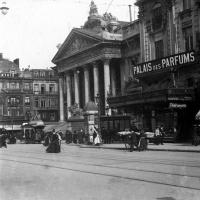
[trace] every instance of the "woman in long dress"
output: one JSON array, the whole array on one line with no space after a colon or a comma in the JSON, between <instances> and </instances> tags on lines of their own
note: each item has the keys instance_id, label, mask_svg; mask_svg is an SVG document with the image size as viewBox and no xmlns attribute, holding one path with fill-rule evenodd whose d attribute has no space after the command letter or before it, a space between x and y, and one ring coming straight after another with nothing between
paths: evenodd
<instances>
[{"instance_id":1,"label":"woman in long dress","mask_svg":"<svg viewBox=\"0 0 200 200\"><path fill-rule=\"evenodd\" d=\"M58 135L55 131L54 129L53 132L52 136L51 141L47 149L46 150L47 153L59 153L61 149L60 146L59 136Z\"/></svg>"},{"instance_id":2,"label":"woman in long dress","mask_svg":"<svg viewBox=\"0 0 200 200\"><path fill-rule=\"evenodd\" d=\"M101 138L95 126L94 128L94 132L96 137L94 139L94 144L97 146L101 144Z\"/></svg>"}]
</instances>

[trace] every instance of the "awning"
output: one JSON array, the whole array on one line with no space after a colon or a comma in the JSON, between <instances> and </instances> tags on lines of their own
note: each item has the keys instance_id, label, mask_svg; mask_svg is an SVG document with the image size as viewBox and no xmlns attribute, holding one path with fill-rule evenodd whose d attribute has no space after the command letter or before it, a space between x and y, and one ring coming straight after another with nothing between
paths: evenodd
<instances>
[{"instance_id":1,"label":"awning","mask_svg":"<svg viewBox=\"0 0 200 200\"><path fill-rule=\"evenodd\" d=\"M60 123L56 124L47 124L43 130L45 132L49 132L53 130L54 128L56 132L58 131L62 131L60 132L65 133L67 129L68 131L69 127L68 123Z\"/></svg>"},{"instance_id":2,"label":"awning","mask_svg":"<svg viewBox=\"0 0 200 200\"><path fill-rule=\"evenodd\" d=\"M195 118L196 120L200 120L200 110L199 110L196 115Z\"/></svg>"},{"instance_id":3,"label":"awning","mask_svg":"<svg viewBox=\"0 0 200 200\"><path fill-rule=\"evenodd\" d=\"M19 131L22 130L21 127L21 125L5 125L1 127L4 128L9 131L13 131L11 130L15 131Z\"/></svg>"}]
</instances>

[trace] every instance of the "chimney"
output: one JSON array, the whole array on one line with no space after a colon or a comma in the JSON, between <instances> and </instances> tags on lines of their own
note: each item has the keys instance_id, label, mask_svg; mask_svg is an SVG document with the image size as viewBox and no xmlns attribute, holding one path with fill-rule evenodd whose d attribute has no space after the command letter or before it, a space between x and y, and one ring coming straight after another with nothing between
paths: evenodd
<instances>
[{"instance_id":1,"label":"chimney","mask_svg":"<svg viewBox=\"0 0 200 200\"><path fill-rule=\"evenodd\" d=\"M132 22L132 14L131 5L127 5L129 6L129 12L130 18L130 22Z\"/></svg>"},{"instance_id":2,"label":"chimney","mask_svg":"<svg viewBox=\"0 0 200 200\"><path fill-rule=\"evenodd\" d=\"M19 58L18 58L13 61L19 68Z\"/></svg>"},{"instance_id":3,"label":"chimney","mask_svg":"<svg viewBox=\"0 0 200 200\"><path fill-rule=\"evenodd\" d=\"M3 54L1 52L0 54L0 60L4 59L3 58Z\"/></svg>"}]
</instances>

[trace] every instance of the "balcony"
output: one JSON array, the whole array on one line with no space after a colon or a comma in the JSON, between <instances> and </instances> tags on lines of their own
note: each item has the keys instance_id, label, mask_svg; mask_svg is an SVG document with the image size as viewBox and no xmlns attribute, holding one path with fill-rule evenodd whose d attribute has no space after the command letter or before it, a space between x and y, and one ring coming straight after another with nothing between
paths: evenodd
<instances>
[{"instance_id":1,"label":"balcony","mask_svg":"<svg viewBox=\"0 0 200 200\"><path fill-rule=\"evenodd\" d=\"M121 96L111 97L110 96L107 100L111 107L115 107L128 105L150 103L162 102L175 101L188 102L194 100L194 90L190 88L168 88L170 89L157 90L142 92L142 90L133 94L129 94Z\"/></svg>"},{"instance_id":2,"label":"balcony","mask_svg":"<svg viewBox=\"0 0 200 200\"><path fill-rule=\"evenodd\" d=\"M33 94L36 95L58 95L59 94L58 91L53 92L45 91L33 91Z\"/></svg>"}]
</instances>

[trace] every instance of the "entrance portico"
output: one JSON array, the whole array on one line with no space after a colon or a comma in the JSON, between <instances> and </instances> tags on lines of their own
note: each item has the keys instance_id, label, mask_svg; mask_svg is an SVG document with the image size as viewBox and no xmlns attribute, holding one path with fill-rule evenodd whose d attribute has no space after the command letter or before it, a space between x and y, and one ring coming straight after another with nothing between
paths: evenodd
<instances>
[{"instance_id":1,"label":"entrance portico","mask_svg":"<svg viewBox=\"0 0 200 200\"><path fill-rule=\"evenodd\" d=\"M105 114L105 109L107 106L107 98L109 94L116 94L116 90L117 80L119 83L122 81L115 78L116 70L120 70L120 67L116 66L116 60L121 58L121 52L120 47L121 41L121 37L108 39L108 34L106 40L103 36L97 35L87 30L83 29L79 29L75 28L77 29L73 29L63 44L60 48L55 56L52 61L55 63L59 75L64 74L64 76L60 76L60 79L64 79L67 81L62 81L65 85L63 88L67 90L65 91L60 90L60 93L67 95L60 99L60 104L66 104L68 109L72 105L76 103L80 108L84 108L85 105L90 101L94 101L94 97L99 93L101 98L101 113ZM60 105L60 115L67 112L67 118L71 117L70 116L70 112L63 111L64 106ZM115 61L113 65L112 63L113 59ZM60 116L61 117L63 120L63 116ZM120 62L117 64L120 65ZM62 97L62 94L59 95ZM66 102L63 100L66 99Z\"/></svg>"}]
</instances>

